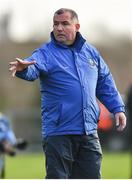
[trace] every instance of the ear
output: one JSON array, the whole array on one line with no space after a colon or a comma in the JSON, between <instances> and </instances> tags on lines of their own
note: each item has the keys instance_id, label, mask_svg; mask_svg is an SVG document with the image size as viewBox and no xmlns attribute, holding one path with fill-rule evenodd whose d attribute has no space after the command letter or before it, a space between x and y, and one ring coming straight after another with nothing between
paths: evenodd
<instances>
[{"instance_id":1,"label":"ear","mask_svg":"<svg viewBox=\"0 0 132 180\"><path fill-rule=\"evenodd\" d=\"M77 31L79 31L80 27L80 24L76 23L78 24L75 24L76 30Z\"/></svg>"}]
</instances>

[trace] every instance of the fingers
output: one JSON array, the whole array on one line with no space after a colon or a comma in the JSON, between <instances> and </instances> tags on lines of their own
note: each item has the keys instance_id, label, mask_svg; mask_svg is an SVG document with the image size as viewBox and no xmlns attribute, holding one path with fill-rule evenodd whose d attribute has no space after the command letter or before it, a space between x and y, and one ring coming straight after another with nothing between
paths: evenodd
<instances>
[{"instance_id":1,"label":"fingers","mask_svg":"<svg viewBox=\"0 0 132 180\"><path fill-rule=\"evenodd\" d=\"M15 77L16 71L17 70L13 70L12 73L12 77Z\"/></svg>"},{"instance_id":2,"label":"fingers","mask_svg":"<svg viewBox=\"0 0 132 180\"><path fill-rule=\"evenodd\" d=\"M17 58L16 57L16 61L13 61L8 64L17 66L19 62L19 64L27 65L31 65L36 63L36 61L34 60L30 61L32 62L21 60L23 59Z\"/></svg>"},{"instance_id":3,"label":"fingers","mask_svg":"<svg viewBox=\"0 0 132 180\"><path fill-rule=\"evenodd\" d=\"M123 131L126 126L126 118L122 119L121 119L119 127L116 129L119 131Z\"/></svg>"},{"instance_id":4,"label":"fingers","mask_svg":"<svg viewBox=\"0 0 132 180\"><path fill-rule=\"evenodd\" d=\"M11 76L14 77L16 73L16 66L14 65L10 67L9 70L11 72Z\"/></svg>"},{"instance_id":5,"label":"fingers","mask_svg":"<svg viewBox=\"0 0 132 180\"><path fill-rule=\"evenodd\" d=\"M16 57L17 62L18 62L24 65L31 65L36 63L35 59L34 61L33 59L31 62L22 60L23 59L17 58Z\"/></svg>"},{"instance_id":6,"label":"fingers","mask_svg":"<svg viewBox=\"0 0 132 180\"><path fill-rule=\"evenodd\" d=\"M117 131L120 131L121 127L119 120L119 118L116 118L116 127Z\"/></svg>"},{"instance_id":7,"label":"fingers","mask_svg":"<svg viewBox=\"0 0 132 180\"><path fill-rule=\"evenodd\" d=\"M32 65L36 63L37 62L35 60L30 61L32 62L21 60L23 59L17 58L16 57L16 61L13 61L9 63L10 65L9 71L11 71L12 78L13 77L14 77L16 73L16 71L22 71L30 65Z\"/></svg>"},{"instance_id":8,"label":"fingers","mask_svg":"<svg viewBox=\"0 0 132 180\"><path fill-rule=\"evenodd\" d=\"M15 66L11 66L9 69L9 71L13 71L16 70L16 66L14 65Z\"/></svg>"},{"instance_id":9,"label":"fingers","mask_svg":"<svg viewBox=\"0 0 132 180\"><path fill-rule=\"evenodd\" d=\"M19 63L17 61L13 61L8 64L10 65L17 65Z\"/></svg>"},{"instance_id":10,"label":"fingers","mask_svg":"<svg viewBox=\"0 0 132 180\"><path fill-rule=\"evenodd\" d=\"M11 73L12 77L15 77L16 71L16 66L11 66L13 67L9 68L9 70Z\"/></svg>"},{"instance_id":11,"label":"fingers","mask_svg":"<svg viewBox=\"0 0 132 180\"><path fill-rule=\"evenodd\" d=\"M16 60L17 61L13 61L8 64L13 65L17 65L18 63L23 64L24 61L23 60L19 58L15 58Z\"/></svg>"},{"instance_id":12,"label":"fingers","mask_svg":"<svg viewBox=\"0 0 132 180\"><path fill-rule=\"evenodd\" d=\"M123 130L125 127L121 125L120 124L117 128L117 131L123 131Z\"/></svg>"},{"instance_id":13,"label":"fingers","mask_svg":"<svg viewBox=\"0 0 132 180\"><path fill-rule=\"evenodd\" d=\"M118 131L123 131L126 126L126 118L125 114L121 112L122 113L118 113L115 115L116 121L117 132Z\"/></svg>"},{"instance_id":14,"label":"fingers","mask_svg":"<svg viewBox=\"0 0 132 180\"><path fill-rule=\"evenodd\" d=\"M119 125L119 118L116 118L116 127L120 126Z\"/></svg>"},{"instance_id":15,"label":"fingers","mask_svg":"<svg viewBox=\"0 0 132 180\"><path fill-rule=\"evenodd\" d=\"M117 131L123 131L125 127L125 125L119 125L119 128L118 126Z\"/></svg>"},{"instance_id":16,"label":"fingers","mask_svg":"<svg viewBox=\"0 0 132 180\"><path fill-rule=\"evenodd\" d=\"M16 72L17 70L17 66L18 62L16 61L11 62L9 64L10 66L9 71L11 72L11 76L14 77L15 77Z\"/></svg>"}]
</instances>

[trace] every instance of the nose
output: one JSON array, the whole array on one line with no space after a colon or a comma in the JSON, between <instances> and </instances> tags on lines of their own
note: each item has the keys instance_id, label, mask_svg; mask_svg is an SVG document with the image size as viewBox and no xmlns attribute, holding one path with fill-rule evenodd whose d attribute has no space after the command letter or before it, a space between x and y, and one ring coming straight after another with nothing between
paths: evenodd
<instances>
[{"instance_id":1,"label":"nose","mask_svg":"<svg viewBox=\"0 0 132 180\"><path fill-rule=\"evenodd\" d=\"M60 24L58 24L57 29L58 31L62 31L63 29L62 25Z\"/></svg>"}]
</instances>

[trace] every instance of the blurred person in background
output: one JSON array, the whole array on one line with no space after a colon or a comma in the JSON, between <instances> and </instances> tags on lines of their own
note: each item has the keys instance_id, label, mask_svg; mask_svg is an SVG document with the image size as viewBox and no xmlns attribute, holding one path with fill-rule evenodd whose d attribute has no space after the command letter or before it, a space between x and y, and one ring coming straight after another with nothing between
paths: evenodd
<instances>
[{"instance_id":1,"label":"blurred person in background","mask_svg":"<svg viewBox=\"0 0 132 180\"><path fill-rule=\"evenodd\" d=\"M3 153L13 156L15 155L15 152L14 147L17 141L14 133L11 127L9 119L4 115L1 112L0 115L0 152Z\"/></svg>"},{"instance_id":2,"label":"blurred person in background","mask_svg":"<svg viewBox=\"0 0 132 180\"><path fill-rule=\"evenodd\" d=\"M16 149L20 149L21 150L26 148L27 144L27 143L25 140L21 139L16 139L16 137L14 131L12 129L9 118L3 114L1 112L0 115L0 178L4 178L5 176L5 157L4 155L6 154L10 156L15 156L16 154Z\"/></svg>"},{"instance_id":3,"label":"blurred person in background","mask_svg":"<svg viewBox=\"0 0 132 180\"><path fill-rule=\"evenodd\" d=\"M80 26L77 13L74 10L62 8L55 12L53 19L53 30L51 33L51 41L42 45L42 46L36 49L31 56L25 59L16 58L16 60L10 62L10 70L13 77L16 75L18 77L28 81L33 81L39 78L41 87L41 101L42 123L42 129L43 147L46 158L46 171L47 173L46 178L59 179L71 178L80 179L96 179L101 178L101 170L102 152L97 132L98 120L100 112L96 97L108 108L108 110L114 114L118 131L122 131L126 125L126 118L124 112L124 104L114 82L111 72L98 51L84 39L79 31Z\"/></svg>"}]
</instances>

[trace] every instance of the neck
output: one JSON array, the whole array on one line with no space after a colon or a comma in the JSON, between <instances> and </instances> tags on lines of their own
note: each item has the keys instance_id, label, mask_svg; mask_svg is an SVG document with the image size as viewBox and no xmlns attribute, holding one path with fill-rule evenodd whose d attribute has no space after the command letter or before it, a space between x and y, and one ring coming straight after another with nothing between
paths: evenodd
<instances>
[{"instance_id":1,"label":"neck","mask_svg":"<svg viewBox=\"0 0 132 180\"><path fill-rule=\"evenodd\" d=\"M61 42L64 44L69 46L70 45L74 44L75 40L75 39L71 41Z\"/></svg>"},{"instance_id":2,"label":"neck","mask_svg":"<svg viewBox=\"0 0 132 180\"><path fill-rule=\"evenodd\" d=\"M52 31L51 34L51 39L57 44L64 47L64 45L66 49L66 46L70 46L77 50L78 51L80 51L82 47L86 40L83 38L79 32L77 32L75 40L71 42L70 40L70 44L68 41L68 44L65 44L61 42L56 41L54 35Z\"/></svg>"}]
</instances>

